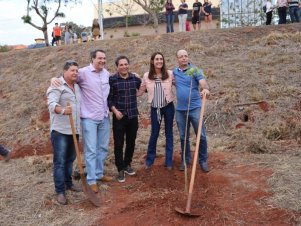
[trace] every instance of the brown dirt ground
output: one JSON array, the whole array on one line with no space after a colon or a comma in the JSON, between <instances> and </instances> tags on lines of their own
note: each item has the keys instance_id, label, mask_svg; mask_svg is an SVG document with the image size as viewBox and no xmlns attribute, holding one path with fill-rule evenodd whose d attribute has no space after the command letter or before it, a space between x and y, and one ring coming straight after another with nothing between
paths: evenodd
<instances>
[{"instance_id":1,"label":"brown dirt ground","mask_svg":"<svg viewBox=\"0 0 301 226\"><path fill-rule=\"evenodd\" d=\"M13 160L8 163L0 160L0 225L274 225L301 225L301 177L300 173L301 167L300 151L301 135L300 117L301 105L300 98L301 46L300 23L296 25L244 28L183 33L179 33L101 41L90 43L34 50L23 50L0 53L0 142L13 149ZM204 69L208 81L211 87L211 97L207 103L205 119L209 146L209 159L210 173L204 174L198 168L192 202L192 210L200 212L201 216L197 218L185 218L174 211L175 206L184 209L187 195L184 191L184 175L178 171L179 163L179 144L178 133L175 128L175 167L171 172L163 168L163 156L165 143L163 129L158 144L158 157L153 168L147 171L142 168L150 130L149 124L148 107L144 97L139 99L140 125L133 165L137 170L137 176L127 177L126 183L120 185L117 181L106 184L99 184L103 205L99 208L93 207L83 194L67 193L69 205L65 206L56 205L53 191L51 146L49 140L49 123L45 95L51 77L58 75L61 71L61 62L74 57L82 65L87 64L89 50L97 47L106 49L108 58L108 70L114 71L114 58L121 54L127 54L132 61L131 68L141 75L148 70L149 54L158 49L165 54L168 68L172 68L175 64L174 54L178 48L187 48L193 62ZM107 163L107 174L116 176L111 139L110 152Z\"/></svg>"}]
</instances>

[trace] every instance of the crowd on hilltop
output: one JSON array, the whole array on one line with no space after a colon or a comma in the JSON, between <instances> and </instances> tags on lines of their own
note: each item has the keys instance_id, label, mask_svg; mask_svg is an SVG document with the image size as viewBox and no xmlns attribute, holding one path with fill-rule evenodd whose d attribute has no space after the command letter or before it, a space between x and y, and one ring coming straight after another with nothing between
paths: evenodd
<instances>
[{"instance_id":1,"label":"crowd on hilltop","mask_svg":"<svg viewBox=\"0 0 301 226\"><path fill-rule=\"evenodd\" d=\"M81 32L79 35L77 32L72 29L72 25L68 24L64 25L63 29L58 23L55 23L55 26L53 27L52 36L52 40L51 45L54 46L54 45L58 46L63 44L68 45L72 44L73 43L78 43L78 41L82 42L86 42L92 40L98 40L100 37L100 27L97 19L94 19L92 25L91 34L91 36L89 32Z\"/></svg>"},{"instance_id":2,"label":"crowd on hilltop","mask_svg":"<svg viewBox=\"0 0 301 226\"><path fill-rule=\"evenodd\" d=\"M192 6L192 18L191 20L193 27L194 30L200 30L201 26L201 18L202 12L204 15L204 21L206 25L206 28L209 28L210 24L212 21L212 4L209 0L204 0L203 4L197 0L195 0L195 1ZM187 19L189 7L185 0L181 0L181 2L177 8L178 12L179 30L181 32L190 31L190 25L188 20ZM174 10L176 10L176 8L173 3L172 0L167 0L165 4L166 26L166 31L167 33L172 32L174 32L174 18L175 14Z\"/></svg>"},{"instance_id":3,"label":"crowd on hilltop","mask_svg":"<svg viewBox=\"0 0 301 226\"><path fill-rule=\"evenodd\" d=\"M263 7L263 10L266 14L266 25L271 25L274 10L277 9L277 11L279 19L278 24L286 24L287 22L287 12L289 12L291 23L293 23L300 22L301 16L301 4L300 0L277 0L276 4L274 6L271 1L272 0L267 0Z\"/></svg>"}]
</instances>

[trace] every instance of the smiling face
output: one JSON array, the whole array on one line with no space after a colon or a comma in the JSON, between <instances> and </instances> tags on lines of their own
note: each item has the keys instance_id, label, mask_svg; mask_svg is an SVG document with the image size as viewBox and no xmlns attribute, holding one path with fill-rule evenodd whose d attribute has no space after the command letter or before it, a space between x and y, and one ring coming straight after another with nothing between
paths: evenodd
<instances>
[{"instance_id":1,"label":"smiling face","mask_svg":"<svg viewBox=\"0 0 301 226\"><path fill-rule=\"evenodd\" d=\"M78 66L72 65L66 70L64 70L64 78L67 83L75 83L77 81L78 73Z\"/></svg>"},{"instance_id":2,"label":"smiling face","mask_svg":"<svg viewBox=\"0 0 301 226\"><path fill-rule=\"evenodd\" d=\"M157 56L156 54L152 62L156 70L157 69L162 69L162 68L164 64L164 59L162 55L161 54L157 54Z\"/></svg>"},{"instance_id":3,"label":"smiling face","mask_svg":"<svg viewBox=\"0 0 301 226\"><path fill-rule=\"evenodd\" d=\"M101 71L104 67L106 63L106 57L105 53L99 51L97 52L96 53L95 58L92 58L92 63L93 67L98 71Z\"/></svg>"},{"instance_id":4,"label":"smiling face","mask_svg":"<svg viewBox=\"0 0 301 226\"><path fill-rule=\"evenodd\" d=\"M177 58L178 64L181 69L186 68L188 65L189 60L187 51L183 50L179 50L177 53Z\"/></svg>"},{"instance_id":5,"label":"smiling face","mask_svg":"<svg viewBox=\"0 0 301 226\"><path fill-rule=\"evenodd\" d=\"M128 63L127 59L120 59L118 62L117 69L118 73L123 77L127 76L129 71L129 61Z\"/></svg>"}]
</instances>

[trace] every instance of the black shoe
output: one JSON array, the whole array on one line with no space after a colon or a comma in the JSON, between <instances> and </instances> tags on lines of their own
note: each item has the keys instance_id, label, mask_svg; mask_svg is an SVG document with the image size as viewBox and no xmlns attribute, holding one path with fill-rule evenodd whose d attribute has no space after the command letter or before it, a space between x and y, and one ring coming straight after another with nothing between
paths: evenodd
<instances>
[{"instance_id":1,"label":"black shoe","mask_svg":"<svg viewBox=\"0 0 301 226\"><path fill-rule=\"evenodd\" d=\"M125 182L125 172L126 171L122 170L121 171L120 170L117 178L118 182L122 183Z\"/></svg>"},{"instance_id":2,"label":"black shoe","mask_svg":"<svg viewBox=\"0 0 301 226\"><path fill-rule=\"evenodd\" d=\"M130 175L134 175L137 173L129 166L127 166L127 168L123 171L127 174Z\"/></svg>"},{"instance_id":3,"label":"black shoe","mask_svg":"<svg viewBox=\"0 0 301 226\"><path fill-rule=\"evenodd\" d=\"M209 171L208 165L207 162L204 162L200 163L201 170L205 173L208 173Z\"/></svg>"}]
</instances>

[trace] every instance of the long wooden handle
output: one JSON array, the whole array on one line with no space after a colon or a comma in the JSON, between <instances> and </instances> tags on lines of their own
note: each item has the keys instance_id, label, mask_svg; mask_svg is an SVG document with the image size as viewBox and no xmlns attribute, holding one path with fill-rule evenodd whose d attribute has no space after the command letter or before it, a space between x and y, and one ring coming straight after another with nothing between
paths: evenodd
<instances>
[{"instance_id":1,"label":"long wooden handle","mask_svg":"<svg viewBox=\"0 0 301 226\"><path fill-rule=\"evenodd\" d=\"M186 206L186 213L190 213L191 203L193 190L195 178L196 168L198 158L200 139L202 131L203 118L204 114L206 97L206 94L204 94L202 99L202 103L200 117L199 121L198 130L196 141L196 145L195 150L193 163L191 176L189 188L188 198Z\"/></svg>"},{"instance_id":2,"label":"long wooden handle","mask_svg":"<svg viewBox=\"0 0 301 226\"><path fill-rule=\"evenodd\" d=\"M74 124L72 113L71 111L71 114L69 116L70 123L72 131L73 139L75 147L77 159L78 165L80 172L81 176L82 174L83 176L84 172L82 164L82 161L79 149L77 140L76 135ZM67 103L67 106L70 106L70 103Z\"/></svg>"}]
</instances>

